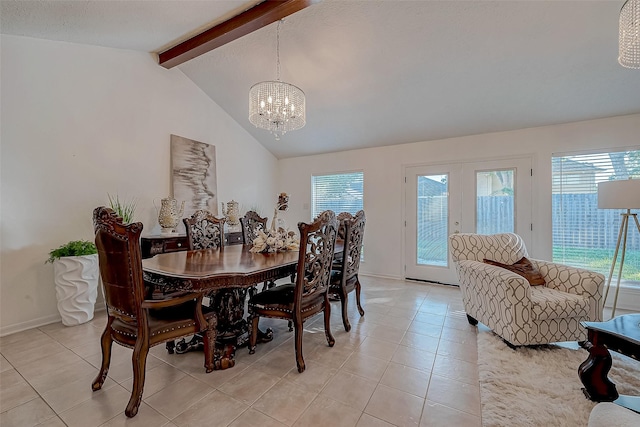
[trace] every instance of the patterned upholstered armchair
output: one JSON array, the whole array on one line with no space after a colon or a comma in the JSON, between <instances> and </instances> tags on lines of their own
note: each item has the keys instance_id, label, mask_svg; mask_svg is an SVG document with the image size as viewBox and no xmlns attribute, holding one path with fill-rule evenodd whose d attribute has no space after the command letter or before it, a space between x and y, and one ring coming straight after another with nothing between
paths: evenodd
<instances>
[{"instance_id":1,"label":"patterned upholstered armchair","mask_svg":"<svg viewBox=\"0 0 640 427\"><path fill-rule=\"evenodd\" d=\"M538 270L545 281L544 285L532 286L526 278L501 267L484 263L484 259L496 261L503 264L511 265L528 256L524 242L520 236L510 233L493 235L455 234L450 236L450 250L457 270L464 306L470 324L474 325L480 321L500 336L510 346L545 344L553 342L587 340L586 330L580 326L580 321L602 321L602 293L604 276L598 273L544 261L529 259L534 268Z\"/></svg>"}]
</instances>

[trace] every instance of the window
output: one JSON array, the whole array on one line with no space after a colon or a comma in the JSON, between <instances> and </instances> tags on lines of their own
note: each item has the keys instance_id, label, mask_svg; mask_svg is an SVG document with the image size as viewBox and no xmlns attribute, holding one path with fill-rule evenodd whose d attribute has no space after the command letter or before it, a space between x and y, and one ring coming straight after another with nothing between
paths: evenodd
<instances>
[{"instance_id":1,"label":"window","mask_svg":"<svg viewBox=\"0 0 640 427\"><path fill-rule=\"evenodd\" d=\"M640 150L598 153L585 155L554 156L552 160L552 213L553 235L553 261L561 263L586 268L599 272L608 277L618 237L622 210L604 209L597 209L597 182L632 178L640 178ZM640 235L635 226L629 224L627 247L623 272L621 279L628 284L640 285ZM618 273L618 266L613 275Z\"/></svg>"},{"instance_id":2,"label":"window","mask_svg":"<svg viewBox=\"0 0 640 427\"><path fill-rule=\"evenodd\" d=\"M481 171L476 172L476 233L480 234L513 233L515 229L515 169L507 169L503 170Z\"/></svg>"},{"instance_id":3,"label":"window","mask_svg":"<svg viewBox=\"0 0 640 427\"><path fill-rule=\"evenodd\" d=\"M325 210L332 210L337 214L341 212L347 212L354 214L359 210L363 209L363 172L354 172L352 173L347 173L324 175L318 175L312 176L312 219Z\"/></svg>"}]
</instances>

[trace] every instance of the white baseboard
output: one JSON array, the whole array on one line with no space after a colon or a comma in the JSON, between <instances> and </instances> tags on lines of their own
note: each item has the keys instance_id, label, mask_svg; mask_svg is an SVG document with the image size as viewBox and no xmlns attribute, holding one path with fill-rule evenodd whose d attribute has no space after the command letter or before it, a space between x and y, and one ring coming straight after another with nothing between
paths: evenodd
<instances>
[{"instance_id":1,"label":"white baseboard","mask_svg":"<svg viewBox=\"0 0 640 427\"><path fill-rule=\"evenodd\" d=\"M621 285L617 301L617 309L629 310L631 311L640 312L640 287L632 287ZM615 295L616 289L613 285L609 291L607 299L605 303L605 307L612 308Z\"/></svg>"},{"instance_id":2,"label":"white baseboard","mask_svg":"<svg viewBox=\"0 0 640 427\"><path fill-rule=\"evenodd\" d=\"M359 275L363 276L367 276L369 277L385 279L398 280L404 280L402 277L398 276L383 275L370 273L364 272L360 272Z\"/></svg>"},{"instance_id":3,"label":"white baseboard","mask_svg":"<svg viewBox=\"0 0 640 427\"><path fill-rule=\"evenodd\" d=\"M19 323L0 327L0 337L2 337L27 330L36 328L61 321L61 318L59 314L54 315L46 316L24 322ZM98 306L94 309L94 313L100 312L106 310L104 303Z\"/></svg>"},{"instance_id":4,"label":"white baseboard","mask_svg":"<svg viewBox=\"0 0 640 427\"><path fill-rule=\"evenodd\" d=\"M0 337L2 337L27 330L35 328L49 324L61 321L61 318L59 314L54 315L46 316L15 324L0 327Z\"/></svg>"}]
</instances>

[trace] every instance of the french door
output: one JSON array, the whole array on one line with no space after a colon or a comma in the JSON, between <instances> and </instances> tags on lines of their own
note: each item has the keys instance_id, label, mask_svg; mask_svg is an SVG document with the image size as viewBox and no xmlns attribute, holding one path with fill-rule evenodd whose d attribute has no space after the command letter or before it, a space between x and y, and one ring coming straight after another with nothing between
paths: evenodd
<instances>
[{"instance_id":1,"label":"french door","mask_svg":"<svg viewBox=\"0 0 640 427\"><path fill-rule=\"evenodd\" d=\"M482 234L491 234L503 232L514 232L522 236L526 244L530 245L532 232L531 211L531 157L509 159L408 167L405 171L405 278L423 280L451 284L458 283L455 270L449 254L448 236L454 233L472 232Z\"/></svg>"}]
</instances>

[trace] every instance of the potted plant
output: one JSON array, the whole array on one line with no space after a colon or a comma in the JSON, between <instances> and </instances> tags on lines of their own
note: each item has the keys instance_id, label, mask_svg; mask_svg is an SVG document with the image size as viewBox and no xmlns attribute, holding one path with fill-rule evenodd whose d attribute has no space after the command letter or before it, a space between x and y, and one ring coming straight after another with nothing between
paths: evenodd
<instances>
[{"instance_id":1,"label":"potted plant","mask_svg":"<svg viewBox=\"0 0 640 427\"><path fill-rule=\"evenodd\" d=\"M97 298L99 274L97 249L94 243L84 240L69 242L49 252L48 262L52 263L54 268L54 281L56 288L57 306L64 325L71 326L82 324L92 319L94 314L94 306Z\"/></svg>"},{"instance_id":2,"label":"potted plant","mask_svg":"<svg viewBox=\"0 0 640 427\"><path fill-rule=\"evenodd\" d=\"M108 196L110 207L116 214L123 219L123 224L130 224L133 220L134 215L136 207L136 200L134 199L130 201L123 201L121 202L118 196L111 196L109 193Z\"/></svg>"}]
</instances>

